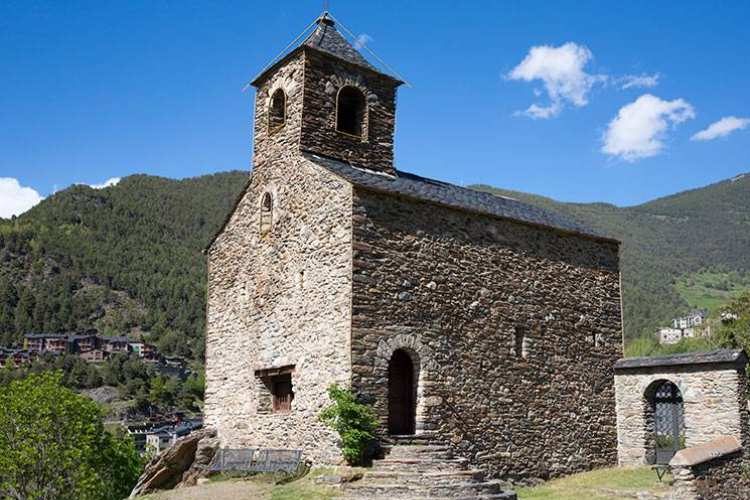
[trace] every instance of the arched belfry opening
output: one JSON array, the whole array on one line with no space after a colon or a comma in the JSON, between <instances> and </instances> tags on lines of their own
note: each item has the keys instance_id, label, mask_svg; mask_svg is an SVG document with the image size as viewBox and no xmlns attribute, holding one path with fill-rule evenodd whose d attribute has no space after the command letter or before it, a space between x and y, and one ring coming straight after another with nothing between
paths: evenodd
<instances>
[{"instance_id":1,"label":"arched belfry opening","mask_svg":"<svg viewBox=\"0 0 750 500\"><path fill-rule=\"evenodd\" d=\"M667 464L679 449L684 448L684 411L682 394L678 386L669 380L662 379L651 383L644 394L647 401L646 408L646 441L647 459L648 463Z\"/></svg>"},{"instance_id":2,"label":"arched belfry opening","mask_svg":"<svg viewBox=\"0 0 750 500\"><path fill-rule=\"evenodd\" d=\"M355 136L362 137L366 118L366 102L364 94L358 88L351 86L346 86L340 89L337 99L337 112L336 116L337 124L337 130Z\"/></svg>"},{"instance_id":3,"label":"arched belfry opening","mask_svg":"<svg viewBox=\"0 0 750 500\"><path fill-rule=\"evenodd\" d=\"M272 196L269 192L265 192L262 197L261 201L260 222L260 234L263 236L269 233L272 227L273 221L272 222L273 212L273 200Z\"/></svg>"},{"instance_id":4,"label":"arched belfry opening","mask_svg":"<svg viewBox=\"0 0 750 500\"><path fill-rule=\"evenodd\" d=\"M268 127L270 132L273 132L283 127L286 119L286 96L283 90L279 88L272 95L270 102L268 114Z\"/></svg>"},{"instance_id":5,"label":"arched belfry opening","mask_svg":"<svg viewBox=\"0 0 750 500\"><path fill-rule=\"evenodd\" d=\"M388 432L392 435L407 435L414 434L416 429L417 385L419 374L419 363L406 351L398 348L392 355L389 362L388 375Z\"/></svg>"}]
</instances>

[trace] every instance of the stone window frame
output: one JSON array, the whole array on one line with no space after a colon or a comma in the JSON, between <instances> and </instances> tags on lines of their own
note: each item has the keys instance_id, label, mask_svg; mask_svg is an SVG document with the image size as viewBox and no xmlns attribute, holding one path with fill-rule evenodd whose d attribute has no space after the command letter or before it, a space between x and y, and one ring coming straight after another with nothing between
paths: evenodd
<instances>
[{"instance_id":1,"label":"stone window frame","mask_svg":"<svg viewBox=\"0 0 750 500\"><path fill-rule=\"evenodd\" d=\"M273 193L269 190L265 190L260 197L260 232L261 238L271 233L273 226L274 198Z\"/></svg>"},{"instance_id":2,"label":"stone window frame","mask_svg":"<svg viewBox=\"0 0 750 500\"><path fill-rule=\"evenodd\" d=\"M334 123L333 124L336 132L345 136L356 139L362 142L366 142L369 131L369 113L368 96L364 89L357 85L350 83L346 83L340 86L336 94L335 103ZM339 128L339 113L341 92L346 89L352 89L358 92L362 98L362 115L359 134L353 134Z\"/></svg>"},{"instance_id":3,"label":"stone window frame","mask_svg":"<svg viewBox=\"0 0 750 500\"><path fill-rule=\"evenodd\" d=\"M274 395L274 388L280 377L288 377L290 381L291 387L292 403L294 399L295 373L296 369L295 365L286 365L277 367L258 369L254 372L256 383L257 409L257 413L263 415L285 416L294 412L294 405L290 404L290 409L285 411L279 411L275 408Z\"/></svg>"},{"instance_id":4,"label":"stone window frame","mask_svg":"<svg viewBox=\"0 0 750 500\"><path fill-rule=\"evenodd\" d=\"M286 124L288 100L287 95L283 88L279 87L273 90L268 101L267 122L268 134L272 135L282 129ZM283 106L279 123L273 123L274 118L275 102L279 95L283 101Z\"/></svg>"}]
</instances>

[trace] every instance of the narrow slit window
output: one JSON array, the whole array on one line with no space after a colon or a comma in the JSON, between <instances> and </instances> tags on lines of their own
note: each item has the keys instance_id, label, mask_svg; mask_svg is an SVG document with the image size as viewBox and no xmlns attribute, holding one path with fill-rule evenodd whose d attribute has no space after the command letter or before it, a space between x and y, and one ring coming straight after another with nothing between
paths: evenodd
<instances>
[{"instance_id":1,"label":"narrow slit window","mask_svg":"<svg viewBox=\"0 0 750 500\"><path fill-rule=\"evenodd\" d=\"M273 132L283 127L285 123L286 115L286 97L284 91L281 89L277 89L272 96L269 108L269 131Z\"/></svg>"},{"instance_id":2,"label":"narrow slit window","mask_svg":"<svg viewBox=\"0 0 750 500\"><path fill-rule=\"evenodd\" d=\"M261 203L261 210L260 231L262 236L268 234L272 228L273 206L273 199L270 193L264 193Z\"/></svg>"},{"instance_id":3,"label":"narrow slit window","mask_svg":"<svg viewBox=\"0 0 750 500\"><path fill-rule=\"evenodd\" d=\"M363 135L364 125L366 117L366 107L365 96L359 89L349 86L345 86L339 91L337 99L337 130L344 133L360 137Z\"/></svg>"},{"instance_id":4,"label":"narrow slit window","mask_svg":"<svg viewBox=\"0 0 750 500\"><path fill-rule=\"evenodd\" d=\"M516 328L514 335L514 346L513 353L516 358L523 359L527 359L528 355L529 346L530 342L524 330L520 328Z\"/></svg>"}]
</instances>

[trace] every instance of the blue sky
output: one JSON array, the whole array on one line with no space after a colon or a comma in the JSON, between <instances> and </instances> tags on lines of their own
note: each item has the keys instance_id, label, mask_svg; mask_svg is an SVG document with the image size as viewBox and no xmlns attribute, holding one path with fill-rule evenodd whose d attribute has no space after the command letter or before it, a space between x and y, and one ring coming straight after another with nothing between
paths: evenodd
<instances>
[{"instance_id":1,"label":"blue sky","mask_svg":"<svg viewBox=\"0 0 750 500\"><path fill-rule=\"evenodd\" d=\"M413 84L399 91L395 161L399 168L461 184L482 183L540 194L567 201L603 201L627 206L750 171L749 146L750 31L747 27L750 2L452 2L439 0L405 2L332 0L331 12L358 35L369 35L368 46ZM57 1L5 0L0 5L0 179L0 207L34 200L27 187L44 197L73 183L101 184L109 179L139 172L177 178L250 167L252 92L241 93L242 86L322 11L322 1L280 0L272 2Z\"/></svg>"}]
</instances>

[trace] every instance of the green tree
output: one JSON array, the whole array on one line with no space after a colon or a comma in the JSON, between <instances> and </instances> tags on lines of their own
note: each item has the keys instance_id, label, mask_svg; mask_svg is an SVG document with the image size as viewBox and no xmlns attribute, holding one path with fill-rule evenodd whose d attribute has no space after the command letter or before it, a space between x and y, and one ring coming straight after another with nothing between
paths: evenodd
<instances>
[{"instance_id":1,"label":"green tree","mask_svg":"<svg viewBox=\"0 0 750 500\"><path fill-rule=\"evenodd\" d=\"M21 500L107 500L124 498L137 480L142 464L134 445L128 437L111 435L103 428L101 412L96 403L62 386L62 375L58 372L47 372L33 375L0 387L0 497Z\"/></svg>"},{"instance_id":2,"label":"green tree","mask_svg":"<svg viewBox=\"0 0 750 500\"><path fill-rule=\"evenodd\" d=\"M357 402L355 397L350 390L341 388L335 384L327 390L333 404L325 408L319 416L320 420L337 432L341 438L342 450L345 459L351 464L359 464L364 460L366 448L374 441L374 432L378 425L374 412L370 406Z\"/></svg>"},{"instance_id":3,"label":"green tree","mask_svg":"<svg viewBox=\"0 0 750 500\"><path fill-rule=\"evenodd\" d=\"M716 332L715 337L721 346L725 347L745 349L745 351L750 353L750 292L746 292L730 302L727 306L723 308L723 312L738 316L737 319L724 323L720 329Z\"/></svg>"}]
</instances>

